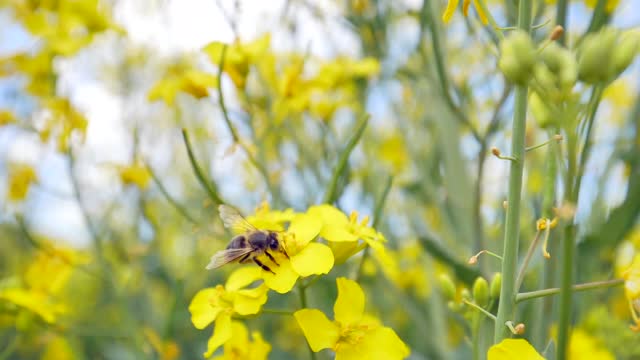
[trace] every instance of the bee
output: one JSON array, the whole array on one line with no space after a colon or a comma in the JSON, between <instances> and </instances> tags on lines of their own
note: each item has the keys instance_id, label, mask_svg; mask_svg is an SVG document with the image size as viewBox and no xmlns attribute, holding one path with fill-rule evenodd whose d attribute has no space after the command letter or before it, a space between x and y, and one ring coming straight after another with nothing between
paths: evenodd
<instances>
[{"instance_id":1,"label":"bee","mask_svg":"<svg viewBox=\"0 0 640 360\"><path fill-rule=\"evenodd\" d=\"M266 271L276 274L271 268L257 258L264 253L276 266L280 266L271 252L282 252L288 259L289 257L282 243L278 237L278 233L274 231L264 230L258 229L247 221L235 208L223 204L218 207L219 213L225 227L233 231L241 234L236 236L232 239L224 250L219 251L212 256L206 270L215 269L232 262L246 263L252 261Z\"/></svg>"}]
</instances>

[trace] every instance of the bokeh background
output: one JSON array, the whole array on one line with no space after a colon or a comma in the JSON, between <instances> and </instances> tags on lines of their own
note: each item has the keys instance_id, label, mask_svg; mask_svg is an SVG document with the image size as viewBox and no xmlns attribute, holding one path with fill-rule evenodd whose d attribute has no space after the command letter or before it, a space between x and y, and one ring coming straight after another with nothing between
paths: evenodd
<instances>
[{"instance_id":1,"label":"bokeh background","mask_svg":"<svg viewBox=\"0 0 640 360\"><path fill-rule=\"evenodd\" d=\"M462 288L482 273L489 281L501 263L488 256L472 267L465 261L483 248L501 253L509 163L490 155L491 146L508 155L514 92L497 68L495 37L471 10L467 18L459 10L447 26L440 20L446 1L397 1L65 0L26 1L2 0L0 12L0 289L25 288L40 294L22 307L0 298L0 353L7 359L86 359L200 359L210 333L194 329L187 308L197 290L223 282L229 271L205 272L209 257L230 239L217 216L215 195L249 215L264 202L274 209L303 210L322 201L344 147L355 132L363 112L371 119L338 179L336 207L372 216L383 193L389 189L378 226L403 271L402 279L387 278L382 263L364 262L362 283L368 295L368 306L412 348L412 359L469 358L469 324L438 295L437 276L448 273ZM640 66L637 60L604 93L594 130L594 144L580 193L576 215L580 236L577 281L592 281L614 276L640 247L640 228L635 227L640 197L630 191L638 176L632 161L638 156L640 116ZM621 288L580 295L575 320L587 344L620 358L640 358L638 337L627 330L628 310ZM527 154L521 216L521 248L526 250L542 212L546 150ZM273 347L270 359L308 357L304 338L293 319L277 317L252 320L249 327L260 330ZM606 20L619 29L637 28L640 23L640 3L636 0L617 0ZM570 1L567 36L576 40L591 24L594 2ZM336 295L333 274L309 291L314 307L330 310ZM551 1L536 1L534 24L549 22L534 33L541 43L554 26L555 4ZM505 26L515 24L512 1L486 2L496 20ZM537 289L548 263L536 252L525 288ZM527 128L527 145L544 142L551 134L530 116ZM553 324L530 330L532 344L543 351ZM185 133L210 187L203 189L188 157ZM218 90L218 50L214 42L227 42L225 72ZM357 259L339 266L336 275L360 271ZM286 306L297 300L274 294L269 303ZM43 320L55 306L55 319ZM532 304L523 317L536 315Z\"/></svg>"}]
</instances>

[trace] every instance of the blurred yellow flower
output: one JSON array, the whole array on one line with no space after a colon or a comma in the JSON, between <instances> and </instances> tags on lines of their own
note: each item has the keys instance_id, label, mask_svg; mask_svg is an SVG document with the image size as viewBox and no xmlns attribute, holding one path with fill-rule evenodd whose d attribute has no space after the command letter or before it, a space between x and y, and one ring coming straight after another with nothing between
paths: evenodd
<instances>
[{"instance_id":1,"label":"blurred yellow flower","mask_svg":"<svg viewBox=\"0 0 640 360\"><path fill-rule=\"evenodd\" d=\"M493 345L488 351L488 360L511 360L515 359L522 360L545 360L525 339L504 339L498 344Z\"/></svg>"},{"instance_id":2,"label":"blurred yellow flower","mask_svg":"<svg viewBox=\"0 0 640 360\"><path fill-rule=\"evenodd\" d=\"M640 255L636 255L629 269L623 274L625 294L629 303L630 310L634 324L630 328L636 332L640 332Z\"/></svg>"},{"instance_id":3,"label":"blurred yellow flower","mask_svg":"<svg viewBox=\"0 0 640 360\"><path fill-rule=\"evenodd\" d=\"M270 42L270 35L267 34L251 42L244 44L238 42L228 45L217 41L210 43L203 48L203 52L208 55L211 62L217 66L221 61L223 50L226 46L223 69L229 76L238 89L244 88L250 65L258 63L262 57L269 50Z\"/></svg>"},{"instance_id":4,"label":"blurred yellow flower","mask_svg":"<svg viewBox=\"0 0 640 360\"><path fill-rule=\"evenodd\" d=\"M605 10L608 14L609 13L613 12L619 4L619 0L608 0L606 1ZM586 5L590 8L595 8L598 1L596 0L585 0Z\"/></svg>"},{"instance_id":5,"label":"blurred yellow flower","mask_svg":"<svg viewBox=\"0 0 640 360\"><path fill-rule=\"evenodd\" d=\"M120 178L123 183L127 185L134 185L141 189L146 189L151 179L151 174L146 166L139 164L134 165L120 167L119 172Z\"/></svg>"},{"instance_id":6,"label":"blurred yellow flower","mask_svg":"<svg viewBox=\"0 0 640 360\"><path fill-rule=\"evenodd\" d=\"M299 277L304 277L312 275L327 274L332 268L334 264L334 257L330 248L326 245L313 241L319 233L322 226L322 223L319 218L308 214L299 214L293 218L286 232L283 236L288 257L281 253L274 254L275 258L279 265L270 267L274 273L262 270L264 280L268 287L280 293L287 293L292 289Z\"/></svg>"},{"instance_id":7,"label":"blurred yellow flower","mask_svg":"<svg viewBox=\"0 0 640 360\"><path fill-rule=\"evenodd\" d=\"M0 110L0 126L2 126L10 124L15 122L15 117L13 113L9 111L5 110Z\"/></svg>"},{"instance_id":8,"label":"blurred yellow flower","mask_svg":"<svg viewBox=\"0 0 640 360\"><path fill-rule=\"evenodd\" d=\"M382 326L378 320L364 313L365 301L365 294L359 285L354 281L343 278L337 278L338 296L334 305L334 322L330 321L322 311L315 309L304 309L297 311L294 315L312 350L316 352L329 348L336 352L336 360L377 359L385 360L402 359L409 356L410 350L391 328Z\"/></svg>"},{"instance_id":9,"label":"blurred yellow flower","mask_svg":"<svg viewBox=\"0 0 640 360\"><path fill-rule=\"evenodd\" d=\"M447 6L442 16L443 23L449 23L453 15L459 4L459 0L448 0ZM481 0L473 0L474 6L482 23L485 25L488 23L487 17L480 2ZM472 0L464 0L463 5L463 10L464 16L468 16L468 9Z\"/></svg>"},{"instance_id":10,"label":"blurred yellow flower","mask_svg":"<svg viewBox=\"0 0 640 360\"><path fill-rule=\"evenodd\" d=\"M40 133L41 140L47 140L51 134L55 133L57 136L57 143L58 151L63 152L67 151L72 134L76 133L80 135L83 141L88 124L87 119L72 105L68 99L60 98L48 98L45 103L48 113L48 117L43 129Z\"/></svg>"},{"instance_id":11,"label":"blurred yellow flower","mask_svg":"<svg viewBox=\"0 0 640 360\"><path fill-rule=\"evenodd\" d=\"M149 327L143 328L143 331L145 336L150 345L151 345L158 356L158 360L174 360L178 358L180 354L180 349L176 342L169 339L165 341L162 340L155 330Z\"/></svg>"},{"instance_id":12,"label":"blurred yellow flower","mask_svg":"<svg viewBox=\"0 0 640 360\"><path fill-rule=\"evenodd\" d=\"M212 360L264 360L268 358L268 355L271 350L271 345L264 341L261 334L259 332L255 331L251 333L252 342L249 338L249 333L245 325L237 321L231 321L231 339L225 343L223 348L224 350L223 355L213 357Z\"/></svg>"},{"instance_id":13,"label":"blurred yellow flower","mask_svg":"<svg viewBox=\"0 0 640 360\"><path fill-rule=\"evenodd\" d=\"M243 267L233 272L226 281L225 286L219 285L214 288L201 289L194 297L189 306L192 322L196 328L203 329L210 324L215 321L215 328L212 336L208 342L208 348L204 355L208 358L222 345L230 339L232 334L231 319L232 314L246 315L257 314L267 299L268 288L264 283L252 288L247 287L261 278L261 269L254 267Z\"/></svg>"},{"instance_id":14,"label":"blurred yellow flower","mask_svg":"<svg viewBox=\"0 0 640 360\"><path fill-rule=\"evenodd\" d=\"M197 99L200 99L209 96L209 88L216 87L218 81L217 77L208 73L202 71L191 69L184 69L184 65L178 65L168 70L163 79L159 80L149 91L147 97L149 101L163 100L169 106L174 106L176 96L180 91L191 95Z\"/></svg>"},{"instance_id":15,"label":"blurred yellow flower","mask_svg":"<svg viewBox=\"0 0 640 360\"><path fill-rule=\"evenodd\" d=\"M10 201L21 201L25 199L31 184L36 182L38 178L35 169L29 165L25 164L11 164L9 167L9 179L7 196Z\"/></svg>"},{"instance_id":16,"label":"blurred yellow flower","mask_svg":"<svg viewBox=\"0 0 640 360\"><path fill-rule=\"evenodd\" d=\"M354 80L363 79L374 76L380 73L380 64L377 59L373 58L355 59L344 57L340 57L331 62L323 64L317 74L314 80L311 81L311 86L319 89L332 90L346 83Z\"/></svg>"},{"instance_id":17,"label":"blurred yellow flower","mask_svg":"<svg viewBox=\"0 0 640 360\"><path fill-rule=\"evenodd\" d=\"M574 329L571 333L569 344L568 355L568 359L592 360L615 360L614 356L605 348L600 345L598 340L590 335L582 329Z\"/></svg>"}]
</instances>

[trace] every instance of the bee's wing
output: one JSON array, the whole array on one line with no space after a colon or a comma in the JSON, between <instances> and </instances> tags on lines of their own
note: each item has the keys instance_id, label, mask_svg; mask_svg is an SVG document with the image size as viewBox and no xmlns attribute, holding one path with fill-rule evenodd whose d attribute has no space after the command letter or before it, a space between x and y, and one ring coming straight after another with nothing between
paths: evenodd
<instances>
[{"instance_id":1,"label":"bee's wing","mask_svg":"<svg viewBox=\"0 0 640 360\"><path fill-rule=\"evenodd\" d=\"M220 216L223 222L225 227L237 233L244 233L248 232L257 231L256 227L251 224L242 216L238 210L230 206L222 204L218 208Z\"/></svg>"},{"instance_id":2,"label":"bee's wing","mask_svg":"<svg viewBox=\"0 0 640 360\"><path fill-rule=\"evenodd\" d=\"M208 270L218 268L224 265L234 261L252 252L254 250L248 246L247 248L231 249L227 249L219 251L212 256L210 261L206 268Z\"/></svg>"}]
</instances>

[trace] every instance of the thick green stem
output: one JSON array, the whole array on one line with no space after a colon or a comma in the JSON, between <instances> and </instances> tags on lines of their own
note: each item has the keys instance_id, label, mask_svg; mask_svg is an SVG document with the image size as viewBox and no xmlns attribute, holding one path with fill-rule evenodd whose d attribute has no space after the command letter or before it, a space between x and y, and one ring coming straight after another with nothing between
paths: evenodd
<instances>
[{"instance_id":1,"label":"thick green stem","mask_svg":"<svg viewBox=\"0 0 640 360\"><path fill-rule=\"evenodd\" d=\"M510 335L509 329L503 325L506 321L514 319L516 308L516 282L519 234L520 205L524 164L526 118L528 89L527 85L516 85L511 152L516 161L511 162L510 169L505 233L503 251L501 292L494 336L494 342L498 343ZM518 28L530 32L531 16L531 0L521 0L519 5Z\"/></svg>"},{"instance_id":2,"label":"thick green stem","mask_svg":"<svg viewBox=\"0 0 640 360\"><path fill-rule=\"evenodd\" d=\"M568 0L557 0L557 9L556 24L561 26L566 29L567 25ZM557 41L562 45L566 45L566 32L563 32L560 37Z\"/></svg>"},{"instance_id":3,"label":"thick green stem","mask_svg":"<svg viewBox=\"0 0 640 360\"><path fill-rule=\"evenodd\" d=\"M303 309L307 308L306 287L302 286L302 283L298 283L298 290L300 302L301 309ZM317 358L316 354L307 343L307 346L309 351L310 357L312 360L316 360Z\"/></svg>"}]
</instances>

